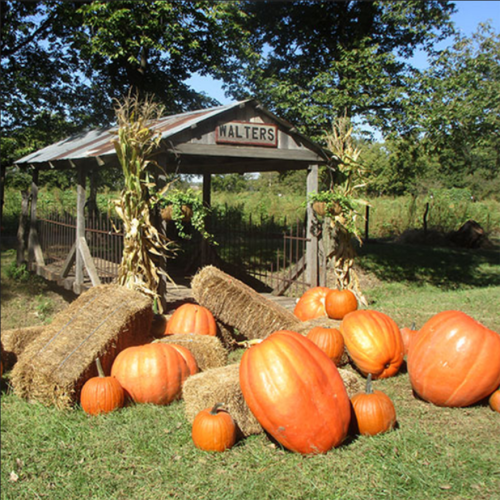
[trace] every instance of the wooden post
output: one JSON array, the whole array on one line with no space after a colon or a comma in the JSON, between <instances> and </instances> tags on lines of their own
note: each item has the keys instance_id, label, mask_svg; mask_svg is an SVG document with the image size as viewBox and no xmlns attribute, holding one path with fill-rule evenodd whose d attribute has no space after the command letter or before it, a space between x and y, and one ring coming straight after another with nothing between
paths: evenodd
<instances>
[{"instance_id":1,"label":"wooden post","mask_svg":"<svg viewBox=\"0 0 500 500\"><path fill-rule=\"evenodd\" d=\"M307 235L308 240L306 243L306 280L309 284L310 287L318 286L318 238L313 226L314 216L312 208L308 205L306 214L307 226ZM318 190L318 165L311 165L307 177L307 196L310 193Z\"/></svg>"},{"instance_id":2,"label":"wooden post","mask_svg":"<svg viewBox=\"0 0 500 500\"><path fill-rule=\"evenodd\" d=\"M22 197L21 208L21 212L19 216L19 222L17 234L17 257L16 262L18 266L26 263L26 241L27 227L29 211L29 198L30 196L28 191L23 190L21 193Z\"/></svg>"},{"instance_id":3,"label":"wooden post","mask_svg":"<svg viewBox=\"0 0 500 500\"><path fill-rule=\"evenodd\" d=\"M203 205L209 209L211 205L211 174L206 172L203 176L203 194L202 192L203 200ZM209 264L210 256L210 245L208 241L203 238L201 245L201 265L203 266ZM209 216L205 221L206 228L209 233L210 231Z\"/></svg>"},{"instance_id":4,"label":"wooden post","mask_svg":"<svg viewBox=\"0 0 500 500\"><path fill-rule=\"evenodd\" d=\"M30 230L29 228L28 245L28 267L33 270L33 264L44 266L45 264L43 255L38 236L37 225L37 213L38 187L38 182L39 172L38 168L34 168L32 176L31 193Z\"/></svg>"},{"instance_id":5,"label":"wooden post","mask_svg":"<svg viewBox=\"0 0 500 500\"><path fill-rule=\"evenodd\" d=\"M370 206L368 205L366 206L365 217L365 235L364 237L365 241L368 241L369 237L369 222Z\"/></svg>"},{"instance_id":6,"label":"wooden post","mask_svg":"<svg viewBox=\"0 0 500 500\"><path fill-rule=\"evenodd\" d=\"M81 251L81 239L85 237L85 215L84 213L86 197L86 177L83 168L79 165L77 175L77 209L76 232L75 246L76 250L75 279L73 287L75 293L80 294L82 290L82 286L84 282L84 264L83 255Z\"/></svg>"}]
</instances>

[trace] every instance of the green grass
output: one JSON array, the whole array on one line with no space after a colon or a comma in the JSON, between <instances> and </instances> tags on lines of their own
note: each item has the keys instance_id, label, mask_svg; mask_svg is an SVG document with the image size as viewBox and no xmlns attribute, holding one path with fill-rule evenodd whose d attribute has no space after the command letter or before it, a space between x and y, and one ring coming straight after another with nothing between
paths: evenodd
<instances>
[{"instance_id":1,"label":"green grass","mask_svg":"<svg viewBox=\"0 0 500 500\"><path fill-rule=\"evenodd\" d=\"M264 434L247 438L228 451L218 454L202 452L193 446L182 400L167 407L148 405L131 406L109 415L89 417L79 408L63 412L19 399L10 389L8 372L2 382L1 411L1 499L8 499L158 499L312 499L490 499L500 498L500 414L491 411L483 401L469 408L438 408L414 397L404 366L397 376L374 382L374 387L387 393L394 402L398 417L398 429L376 437L356 437L322 456L302 456L288 452L277 446ZM446 309L462 310L496 331L500 331L500 292L498 251L455 251L378 243L363 246L359 262L369 307L387 313L403 327L414 321L419 327L434 314ZM67 305L45 281L36 279L25 282L8 276L6 271L15 254L2 251L2 327L20 322L25 326L43 322L38 315L47 303L38 301L39 295L50 301L52 313ZM230 359L238 359L239 350Z\"/></svg>"}]
</instances>

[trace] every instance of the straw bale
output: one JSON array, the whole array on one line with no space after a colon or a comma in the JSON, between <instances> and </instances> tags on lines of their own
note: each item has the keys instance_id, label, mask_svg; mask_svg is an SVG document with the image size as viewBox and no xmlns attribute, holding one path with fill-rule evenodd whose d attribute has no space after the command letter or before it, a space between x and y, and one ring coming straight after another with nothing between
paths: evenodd
<instances>
[{"instance_id":1,"label":"straw bale","mask_svg":"<svg viewBox=\"0 0 500 500\"><path fill-rule=\"evenodd\" d=\"M364 390L365 388L365 383L360 375L350 370L342 368L338 368L338 371L344 383L347 393L350 398L355 394Z\"/></svg>"},{"instance_id":2,"label":"straw bale","mask_svg":"<svg viewBox=\"0 0 500 500\"><path fill-rule=\"evenodd\" d=\"M13 370L11 379L15 392L21 397L62 408L66 408L79 400L81 388L89 378L97 375L95 359L100 357L105 373L109 374L112 363L118 353L129 346L145 344L151 341L150 330L153 316L152 301L141 293L116 285L99 285L82 294L63 311L56 316L51 324L47 326L39 336L29 344L19 357L18 361Z\"/></svg>"},{"instance_id":3,"label":"straw bale","mask_svg":"<svg viewBox=\"0 0 500 500\"><path fill-rule=\"evenodd\" d=\"M290 311L261 295L244 283L213 266L205 266L193 278L191 285L194 298L201 305L209 309L216 319L229 326L234 328L246 339L253 339L264 338L274 331L285 329L293 330L296 325L301 321Z\"/></svg>"},{"instance_id":4,"label":"straw bale","mask_svg":"<svg viewBox=\"0 0 500 500\"><path fill-rule=\"evenodd\" d=\"M216 337L206 335L192 334L172 334L157 340L157 342L177 344L187 348L193 355L201 372L210 369L225 366L228 361L228 354L221 341Z\"/></svg>"},{"instance_id":5,"label":"straw bale","mask_svg":"<svg viewBox=\"0 0 500 500\"><path fill-rule=\"evenodd\" d=\"M43 331L46 327L46 325L35 326L3 330L1 333L1 339L4 350L2 357L2 362L5 370L11 369L15 364L22 353L32 341L34 341Z\"/></svg>"},{"instance_id":6,"label":"straw bale","mask_svg":"<svg viewBox=\"0 0 500 500\"><path fill-rule=\"evenodd\" d=\"M261 433L263 429L251 412L244 399L241 390L239 380L239 363L218 368L214 368L189 377L185 382L183 388L183 394L186 417L191 424L199 412L206 408L212 407L217 403L224 403L225 407L237 425L243 437Z\"/></svg>"}]
</instances>

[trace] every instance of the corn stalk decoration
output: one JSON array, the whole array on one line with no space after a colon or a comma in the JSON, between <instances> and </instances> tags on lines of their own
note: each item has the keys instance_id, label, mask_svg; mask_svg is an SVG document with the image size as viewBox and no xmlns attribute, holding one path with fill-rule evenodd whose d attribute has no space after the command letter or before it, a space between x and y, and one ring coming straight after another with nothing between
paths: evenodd
<instances>
[{"instance_id":1,"label":"corn stalk decoration","mask_svg":"<svg viewBox=\"0 0 500 500\"><path fill-rule=\"evenodd\" d=\"M155 206L157 199L168 187L157 193L151 177L151 168L161 168L155 161L150 159L152 154L160 146L161 134L153 129L154 122L160 117L163 109L153 102L151 98L147 98L143 101L129 94L122 102L118 102L115 110L118 126L117 139L113 141L116 153L124 174L124 186L120 198L113 201L115 211L123 222L124 244L122 259L119 267L118 284L137 290L149 296L154 300L159 312L163 312L158 293L161 275L171 279L161 266L166 259L174 257L176 253L176 244L157 230L151 221L151 207Z\"/></svg>"},{"instance_id":2,"label":"corn stalk decoration","mask_svg":"<svg viewBox=\"0 0 500 500\"><path fill-rule=\"evenodd\" d=\"M330 168L332 179L330 189L333 193L340 209L338 214L330 220L331 237L333 249L327 253L332 260L332 265L335 276L335 287L339 289L350 289L357 297L359 302L366 305L366 300L361 291L358 277L354 267L356 252L353 243L353 238L363 244L356 225L357 218L361 215L358 210L359 205L367 205L366 201L356 197L357 192L366 186L366 179L367 169L360 161L361 150L355 144L352 136L353 130L350 120L347 116L336 118L332 126L332 132L326 135L326 143L328 148L335 156L338 163Z\"/></svg>"}]
</instances>

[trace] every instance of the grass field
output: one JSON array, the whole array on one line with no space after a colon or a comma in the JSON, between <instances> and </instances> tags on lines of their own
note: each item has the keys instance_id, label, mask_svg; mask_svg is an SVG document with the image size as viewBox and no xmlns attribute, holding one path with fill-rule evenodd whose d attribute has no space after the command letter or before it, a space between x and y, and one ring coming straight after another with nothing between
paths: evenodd
<instances>
[{"instance_id":1,"label":"grass field","mask_svg":"<svg viewBox=\"0 0 500 500\"><path fill-rule=\"evenodd\" d=\"M1 499L167 499L373 499L500 499L500 415L489 409L484 401L469 408L438 408L414 397L404 366L397 376L375 382L374 386L391 397L396 407L399 424L394 431L379 436L351 438L340 447L320 456L302 456L283 450L263 434L240 441L233 449L217 455L197 450L192 443L182 401L163 407L148 405L131 406L105 416L89 417L79 408L65 412L20 400L10 389L8 372L2 382L1 411ZM500 331L500 255L498 247L489 250L471 251L381 243L363 246L358 259L363 288L371 308L387 313L401 326L409 326L413 320L418 328L437 312L448 309L462 310L495 331ZM14 272L15 252L2 250L1 285L2 329L46 323L71 300L71 296L61 296L53 286L42 280Z\"/></svg>"}]
</instances>

